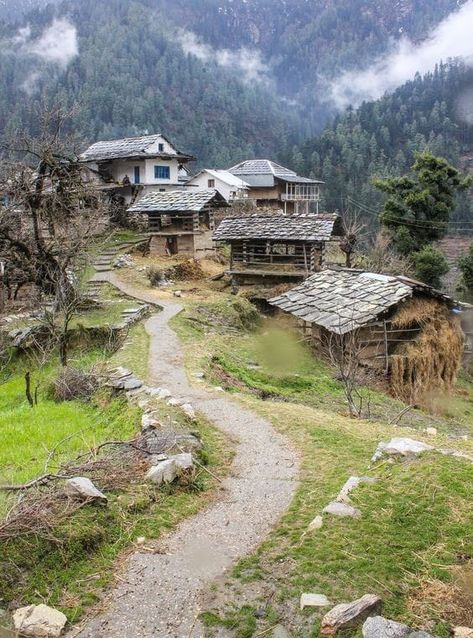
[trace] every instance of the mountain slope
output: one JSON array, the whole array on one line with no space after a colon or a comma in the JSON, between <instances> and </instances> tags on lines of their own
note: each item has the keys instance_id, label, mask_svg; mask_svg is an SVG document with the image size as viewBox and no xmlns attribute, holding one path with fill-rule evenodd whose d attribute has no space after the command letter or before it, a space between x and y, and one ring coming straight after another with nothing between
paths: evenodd
<instances>
[{"instance_id":1,"label":"mountain slope","mask_svg":"<svg viewBox=\"0 0 473 638\"><path fill-rule=\"evenodd\" d=\"M33 40L15 51L4 51L0 58L0 127L9 134L20 128L37 129L37 115L40 104L62 103L65 107L77 109L72 125L87 140L158 131L165 132L182 148L198 156L201 163L225 167L248 156L270 155L298 137L300 128L294 110L262 85L246 83L234 72L185 54L173 34L172 27L164 21L162 14L138 1L110 0L106 3L98 3L94 0L83 0L62 6L60 16L68 18L68 38L75 38L72 25L77 26L78 54L65 66L59 57L59 64L30 54L31 49L38 50L37 42L51 25L52 14L50 9L35 15Z\"/></svg>"},{"instance_id":2,"label":"mountain slope","mask_svg":"<svg viewBox=\"0 0 473 638\"><path fill-rule=\"evenodd\" d=\"M323 179L326 183L324 190L324 203L328 209L359 208L369 219L375 217L384 196L372 186L371 181L374 176L406 174L412 165L415 151L427 148L462 168L462 155L473 152L473 112L471 108L473 69L459 62L438 66L435 72L415 79L380 100L363 104L358 110L350 109L325 129L321 136L293 149L292 156L286 159L299 169ZM462 228L472 221L472 198L464 194L459 201L454 221Z\"/></svg>"}]
</instances>

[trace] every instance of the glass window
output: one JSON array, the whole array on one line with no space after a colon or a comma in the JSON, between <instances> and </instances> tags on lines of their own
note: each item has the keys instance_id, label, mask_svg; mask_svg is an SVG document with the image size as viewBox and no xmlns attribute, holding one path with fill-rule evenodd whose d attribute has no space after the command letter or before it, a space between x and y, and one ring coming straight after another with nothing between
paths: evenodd
<instances>
[{"instance_id":1,"label":"glass window","mask_svg":"<svg viewBox=\"0 0 473 638\"><path fill-rule=\"evenodd\" d=\"M164 150L164 145L163 143L159 143L158 146L158 152L163 152Z\"/></svg>"},{"instance_id":2,"label":"glass window","mask_svg":"<svg viewBox=\"0 0 473 638\"><path fill-rule=\"evenodd\" d=\"M155 179L170 179L170 167L168 166L160 166L156 165L155 168Z\"/></svg>"},{"instance_id":3,"label":"glass window","mask_svg":"<svg viewBox=\"0 0 473 638\"><path fill-rule=\"evenodd\" d=\"M208 188L215 188L215 180L213 179L209 179L208 182Z\"/></svg>"}]
</instances>

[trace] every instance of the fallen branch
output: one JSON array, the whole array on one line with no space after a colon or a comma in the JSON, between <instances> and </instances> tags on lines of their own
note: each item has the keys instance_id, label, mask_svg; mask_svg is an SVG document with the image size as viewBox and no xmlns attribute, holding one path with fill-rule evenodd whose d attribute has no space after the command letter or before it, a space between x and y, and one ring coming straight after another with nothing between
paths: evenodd
<instances>
[{"instance_id":1,"label":"fallen branch","mask_svg":"<svg viewBox=\"0 0 473 638\"><path fill-rule=\"evenodd\" d=\"M0 491L20 491L32 488L36 486L42 485L50 482L54 480L59 480L68 479L72 477L67 475L49 474L45 474L35 479L23 484L19 485L8 485L0 486Z\"/></svg>"},{"instance_id":2,"label":"fallen branch","mask_svg":"<svg viewBox=\"0 0 473 638\"><path fill-rule=\"evenodd\" d=\"M414 405L409 405L403 409L397 416L390 421L389 421L388 425L396 425L406 413L415 407Z\"/></svg>"},{"instance_id":3,"label":"fallen branch","mask_svg":"<svg viewBox=\"0 0 473 638\"><path fill-rule=\"evenodd\" d=\"M193 462L203 470L206 472L219 482L222 483L222 479L220 478L194 458L193 457ZM184 449L178 445L176 446L182 453L186 453Z\"/></svg>"}]
</instances>

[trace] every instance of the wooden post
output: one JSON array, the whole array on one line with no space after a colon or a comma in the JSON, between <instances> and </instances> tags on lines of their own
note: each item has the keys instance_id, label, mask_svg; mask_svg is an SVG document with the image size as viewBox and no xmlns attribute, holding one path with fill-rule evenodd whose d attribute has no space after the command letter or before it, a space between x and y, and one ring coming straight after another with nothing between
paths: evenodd
<instances>
[{"instance_id":1,"label":"wooden post","mask_svg":"<svg viewBox=\"0 0 473 638\"><path fill-rule=\"evenodd\" d=\"M384 338L385 360L385 375L387 376L389 372L389 361L388 346L388 342L387 327L385 319L383 322Z\"/></svg>"},{"instance_id":2,"label":"wooden post","mask_svg":"<svg viewBox=\"0 0 473 638\"><path fill-rule=\"evenodd\" d=\"M304 263L306 274L308 274L308 263L307 258L306 243L303 243L303 247Z\"/></svg>"}]
</instances>

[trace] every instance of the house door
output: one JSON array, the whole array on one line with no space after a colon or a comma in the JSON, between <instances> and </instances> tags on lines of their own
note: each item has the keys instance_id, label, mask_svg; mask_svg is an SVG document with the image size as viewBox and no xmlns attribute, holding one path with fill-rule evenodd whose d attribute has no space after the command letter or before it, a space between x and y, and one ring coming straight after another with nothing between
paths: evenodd
<instances>
[{"instance_id":1,"label":"house door","mask_svg":"<svg viewBox=\"0 0 473 638\"><path fill-rule=\"evenodd\" d=\"M173 236L171 237L167 237L166 240L166 254L170 256L175 255L178 253L177 237Z\"/></svg>"},{"instance_id":2,"label":"house door","mask_svg":"<svg viewBox=\"0 0 473 638\"><path fill-rule=\"evenodd\" d=\"M134 169L134 184L139 184L141 183L140 174L140 166L135 166Z\"/></svg>"}]
</instances>

